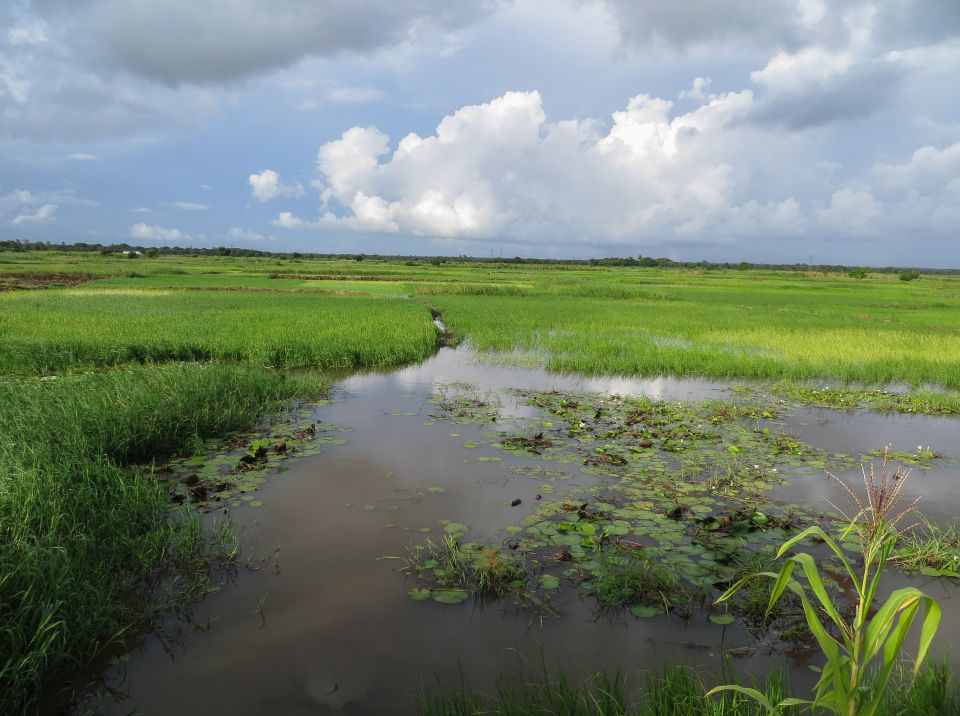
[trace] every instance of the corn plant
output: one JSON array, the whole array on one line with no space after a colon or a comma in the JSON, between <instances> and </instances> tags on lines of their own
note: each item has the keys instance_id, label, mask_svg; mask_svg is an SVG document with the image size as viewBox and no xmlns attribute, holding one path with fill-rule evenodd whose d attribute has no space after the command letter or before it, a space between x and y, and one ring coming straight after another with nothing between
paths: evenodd
<instances>
[{"instance_id":1,"label":"corn plant","mask_svg":"<svg viewBox=\"0 0 960 716\"><path fill-rule=\"evenodd\" d=\"M725 685L714 688L707 695L727 690L748 694L773 715L792 705L823 709L844 716L872 716L878 712L888 683L901 654L904 641L923 604L924 612L914 670L916 676L940 623L941 611L936 601L915 587L896 589L870 619L868 613L876 594L883 568L893 551L900 533L896 525L902 516L913 509L915 502L897 515L891 517L909 472L889 474L889 455L886 451L879 479L873 466L868 470L862 468L867 498L865 502L837 478L851 496L858 511L839 534L840 542L856 533L863 557L861 571L857 572L837 542L819 526L812 526L785 542L778 551L778 559L795 545L808 537L822 540L840 560L856 591L855 611L852 618L840 614L828 593L814 557L805 552L789 556L778 574L763 572L739 580L716 601L720 602L729 598L751 579L765 577L774 579L767 609L768 614L787 588L801 600L807 624L827 659L811 699L787 698L774 704L757 690L737 685ZM792 576L797 565L803 570L808 586L804 586ZM833 624L839 637L832 635L823 621L824 614Z\"/></svg>"}]
</instances>

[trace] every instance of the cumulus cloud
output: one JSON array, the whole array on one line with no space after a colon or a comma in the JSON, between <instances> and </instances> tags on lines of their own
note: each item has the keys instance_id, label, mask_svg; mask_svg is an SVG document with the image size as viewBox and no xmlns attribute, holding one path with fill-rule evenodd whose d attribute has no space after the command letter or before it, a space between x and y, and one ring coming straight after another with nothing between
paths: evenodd
<instances>
[{"instance_id":1,"label":"cumulus cloud","mask_svg":"<svg viewBox=\"0 0 960 716\"><path fill-rule=\"evenodd\" d=\"M204 238L203 234L190 234L177 228L166 228L141 222L131 226L128 237L139 240L164 241L190 241Z\"/></svg>"},{"instance_id":2,"label":"cumulus cloud","mask_svg":"<svg viewBox=\"0 0 960 716\"><path fill-rule=\"evenodd\" d=\"M670 101L639 94L625 108L613 114L611 127L605 133L597 120L548 122L538 92L510 92L486 104L465 107L441 120L434 136L406 135L391 152L389 137L374 127L353 127L319 149L317 159L323 205L317 221L305 221L289 212L281 212L274 223L285 228L311 227L431 236L536 240L546 237L624 242L647 241L671 236L677 240L701 240L707 231L725 228L739 216L757 231L781 231L798 213L793 197L743 199L749 180L735 164L748 139L740 128L755 105L751 91L715 95L692 111L675 115Z\"/></svg>"},{"instance_id":3,"label":"cumulus cloud","mask_svg":"<svg viewBox=\"0 0 960 716\"><path fill-rule=\"evenodd\" d=\"M751 80L766 91L764 101L756 108L754 121L780 124L795 130L829 123L841 119L865 117L894 102L901 83L908 75L907 68L902 64L883 58L864 58L849 50L832 51L819 47L810 47L795 53L777 53L763 69L751 72Z\"/></svg>"},{"instance_id":4,"label":"cumulus cloud","mask_svg":"<svg viewBox=\"0 0 960 716\"><path fill-rule=\"evenodd\" d=\"M687 98L703 101L706 97L705 91L712 82L711 78L698 77L694 79L691 89L681 91L678 96L680 100Z\"/></svg>"},{"instance_id":5,"label":"cumulus cloud","mask_svg":"<svg viewBox=\"0 0 960 716\"><path fill-rule=\"evenodd\" d=\"M92 206L95 202L78 197L73 189L61 189L50 191L35 191L23 189L17 189L0 196L0 220L8 221L13 225L23 228L49 225L55 222L57 211L61 205Z\"/></svg>"},{"instance_id":6,"label":"cumulus cloud","mask_svg":"<svg viewBox=\"0 0 960 716\"><path fill-rule=\"evenodd\" d=\"M393 146L390 137L375 127L353 127L318 149L317 164L321 204L316 220L280 211L273 224L288 229L336 230L525 243L543 242L641 246L658 243L714 246L745 239L784 239L823 236L863 239L875 238L907 202L941 218L953 212L960 194L960 144L919 149L907 163L876 166L845 180L837 165L830 172L806 154L810 144L775 127L763 129L749 121L763 105L750 90L707 96L694 110L678 112L671 101L642 94L632 98L607 127L596 119L548 121L538 92L510 92L485 104L465 107L443 118L432 136L407 135ZM923 226L939 235L945 230L928 217Z\"/></svg>"},{"instance_id":7,"label":"cumulus cloud","mask_svg":"<svg viewBox=\"0 0 960 716\"><path fill-rule=\"evenodd\" d=\"M44 225L52 223L56 220L55 215L57 208L57 204L45 204L33 211L20 214L15 217L12 221L13 224L18 226L27 225Z\"/></svg>"},{"instance_id":8,"label":"cumulus cloud","mask_svg":"<svg viewBox=\"0 0 960 716\"><path fill-rule=\"evenodd\" d=\"M285 185L281 183L277 172L268 169L256 174L251 174L248 179L251 189L252 196L260 202L265 202L280 196L288 196L299 197L305 193L303 187L299 182L293 185Z\"/></svg>"}]
</instances>

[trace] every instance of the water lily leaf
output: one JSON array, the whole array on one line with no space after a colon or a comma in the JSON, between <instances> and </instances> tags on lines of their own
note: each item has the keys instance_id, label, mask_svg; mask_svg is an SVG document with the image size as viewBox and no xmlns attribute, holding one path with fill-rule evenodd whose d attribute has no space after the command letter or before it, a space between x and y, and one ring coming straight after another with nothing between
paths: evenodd
<instances>
[{"instance_id":1,"label":"water lily leaf","mask_svg":"<svg viewBox=\"0 0 960 716\"><path fill-rule=\"evenodd\" d=\"M460 536L470 530L468 525L461 523L451 522L443 526L445 530L448 534Z\"/></svg>"},{"instance_id":2,"label":"water lily leaf","mask_svg":"<svg viewBox=\"0 0 960 716\"><path fill-rule=\"evenodd\" d=\"M553 575L545 574L540 577L540 584L546 589L555 589L559 588L559 579Z\"/></svg>"},{"instance_id":3,"label":"water lily leaf","mask_svg":"<svg viewBox=\"0 0 960 716\"><path fill-rule=\"evenodd\" d=\"M714 623L720 625L727 625L735 621L735 617L733 615L725 614L723 615L712 615L708 618Z\"/></svg>"},{"instance_id":4,"label":"water lily leaf","mask_svg":"<svg viewBox=\"0 0 960 716\"><path fill-rule=\"evenodd\" d=\"M432 597L435 601L446 604L457 604L466 600L469 596L470 592L463 590L436 590L432 592Z\"/></svg>"},{"instance_id":5,"label":"water lily leaf","mask_svg":"<svg viewBox=\"0 0 960 716\"><path fill-rule=\"evenodd\" d=\"M422 589L418 588L414 588L408 591L408 595L415 601L421 601L429 599L431 596L431 590L426 588Z\"/></svg>"},{"instance_id":6,"label":"water lily leaf","mask_svg":"<svg viewBox=\"0 0 960 716\"><path fill-rule=\"evenodd\" d=\"M429 487L428 492L432 494L441 494L441 493L445 492L445 489L441 487Z\"/></svg>"},{"instance_id":7,"label":"water lily leaf","mask_svg":"<svg viewBox=\"0 0 960 716\"><path fill-rule=\"evenodd\" d=\"M657 615L660 611L658 608L641 605L637 605L630 608L631 613L638 617L647 618Z\"/></svg>"}]
</instances>

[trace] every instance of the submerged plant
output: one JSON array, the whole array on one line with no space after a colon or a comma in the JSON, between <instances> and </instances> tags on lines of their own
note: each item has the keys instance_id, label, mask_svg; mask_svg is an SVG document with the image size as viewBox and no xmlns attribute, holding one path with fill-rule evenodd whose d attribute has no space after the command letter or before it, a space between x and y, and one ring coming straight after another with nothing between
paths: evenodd
<instances>
[{"instance_id":1,"label":"submerged plant","mask_svg":"<svg viewBox=\"0 0 960 716\"><path fill-rule=\"evenodd\" d=\"M774 704L757 690L737 685L726 685L713 688L707 695L729 690L738 691L751 696L770 713L778 713L786 706L808 706L850 716L873 716L881 706L887 686L899 659L904 642L922 604L925 610L913 674L917 674L939 625L941 612L936 601L914 587L897 588L870 619L869 614L884 566L890 557L900 534L896 523L913 509L916 501L894 516L908 472L889 472L889 453L885 452L879 477L874 466L862 469L867 498L861 498L839 479L833 476L848 492L857 511L852 517L842 510L849 523L838 535L842 542L854 534L858 537L864 564L858 574L836 541L819 526L812 526L781 545L776 558L807 537L822 540L839 559L856 592L853 618L840 614L828 593L814 557L804 552L790 556L778 574L764 572L741 579L716 600L726 601L755 577L764 576L775 580L767 607L770 611L787 588L801 600L806 622L827 660L811 700L788 698ZM797 564L802 568L808 583L807 588L791 576ZM824 613L833 624L840 638L831 634L821 617ZM817 601L819 610L808 593L808 588Z\"/></svg>"}]
</instances>

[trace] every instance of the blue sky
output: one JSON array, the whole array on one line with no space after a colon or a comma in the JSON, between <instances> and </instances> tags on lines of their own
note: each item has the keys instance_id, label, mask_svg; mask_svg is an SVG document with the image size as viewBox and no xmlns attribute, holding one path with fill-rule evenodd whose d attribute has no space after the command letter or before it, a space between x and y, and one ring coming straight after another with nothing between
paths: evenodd
<instances>
[{"instance_id":1,"label":"blue sky","mask_svg":"<svg viewBox=\"0 0 960 716\"><path fill-rule=\"evenodd\" d=\"M153 0L12 0L0 14L0 237L73 242L240 246L285 251L576 257L650 255L675 258L953 267L960 265L960 4L953 0L688 0L532 0L461 2L450 0Z\"/></svg>"}]
</instances>

